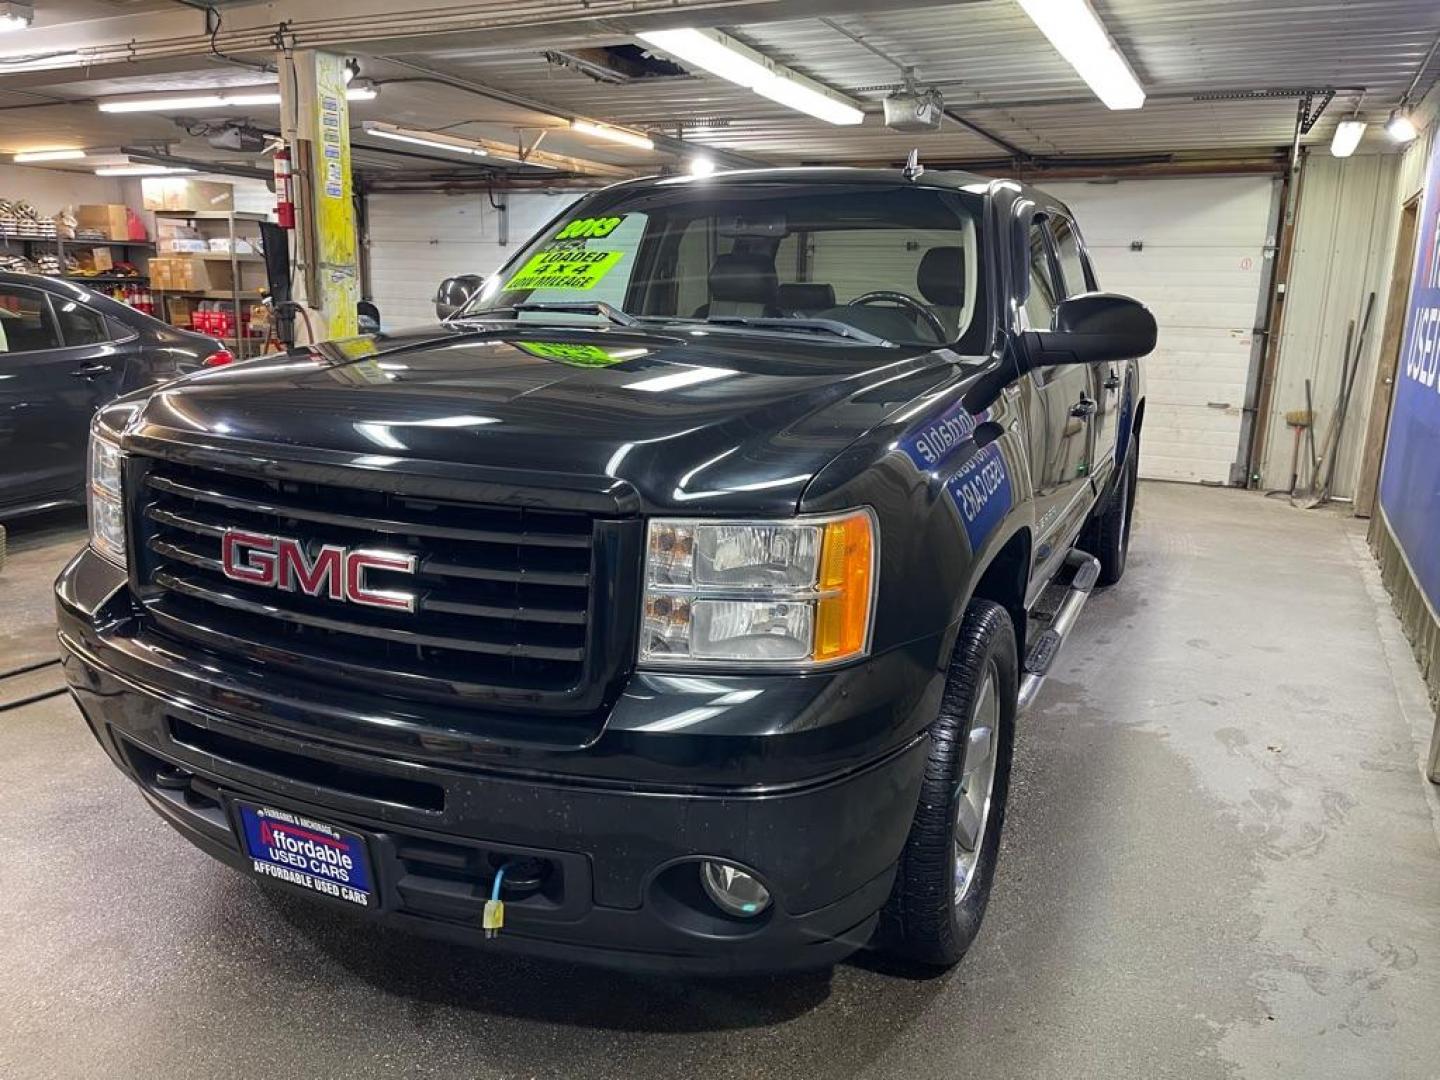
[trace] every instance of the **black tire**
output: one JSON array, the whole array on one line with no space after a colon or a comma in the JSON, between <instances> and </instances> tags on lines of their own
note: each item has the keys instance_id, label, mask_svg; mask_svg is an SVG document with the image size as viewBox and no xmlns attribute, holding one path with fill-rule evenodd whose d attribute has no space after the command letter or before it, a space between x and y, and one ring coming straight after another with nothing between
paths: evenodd
<instances>
[{"instance_id":1,"label":"black tire","mask_svg":"<svg viewBox=\"0 0 1440 1080\"><path fill-rule=\"evenodd\" d=\"M958 962L976 937L987 904L997 860L1009 783L1018 682L1017 650L1013 626L1007 611L996 603L980 599L971 603L963 620L939 714L930 729L930 750L916 815L900 859L893 889L882 915L878 944L883 953L925 967L949 967ZM995 756L995 772L974 863L962 895L957 899L957 817L962 797L960 787L977 704L987 673L991 673L997 709L991 751Z\"/></svg>"},{"instance_id":2,"label":"black tire","mask_svg":"<svg viewBox=\"0 0 1440 1080\"><path fill-rule=\"evenodd\" d=\"M1088 525L1080 546L1100 561L1100 571L1097 582L1101 586L1109 586L1117 583L1124 574L1127 562L1138 477L1138 440L1131 445L1125 462L1117 472L1115 482L1104 504Z\"/></svg>"}]
</instances>

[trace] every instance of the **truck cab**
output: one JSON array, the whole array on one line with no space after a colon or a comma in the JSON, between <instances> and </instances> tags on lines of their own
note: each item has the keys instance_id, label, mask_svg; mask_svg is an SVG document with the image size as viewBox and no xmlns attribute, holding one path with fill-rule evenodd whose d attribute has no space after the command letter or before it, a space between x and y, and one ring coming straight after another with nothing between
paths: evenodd
<instances>
[{"instance_id":1,"label":"truck cab","mask_svg":"<svg viewBox=\"0 0 1440 1080\"><path fill-rule=\"evenodd\" d=\"M1015 718L1034 696L1091 589L1123 574L1145 401L1136 360L1154 348L1155 322L1138 302L1101 291L1072 214L1044 193L1009 180L824 168L629 181L584 198L545 227L451 317L435 327L331 342L198 374L103 409L91 437L92 541L56 582L61 641L70 685L102 747L182 836L237 868L368 917L486 947L663 971L734 972L822 965L871 944L928 966L956 963L978 929L998 855Z\"/></svg>"}]
</instances>

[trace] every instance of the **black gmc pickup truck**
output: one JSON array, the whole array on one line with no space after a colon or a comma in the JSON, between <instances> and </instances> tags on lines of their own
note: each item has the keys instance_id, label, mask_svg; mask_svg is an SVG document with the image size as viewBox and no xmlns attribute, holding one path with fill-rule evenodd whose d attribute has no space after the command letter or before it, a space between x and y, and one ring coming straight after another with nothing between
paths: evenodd
<instances>
[{"instance_id":1,"label":"black gmc pickup truck","mask_svg":"<svg viewBox=\"0 0 1440 1080\"><path fill-rule=\"evenodd\" d=\"M869 943L924 965L952 965L975 937L995 872L1015 728L1092 586L1116 582L1124 570L1145 402L1135 361L1155 347L1155 320L1138 302L1102 291L1068 209L1037 189L973 177L824 168L626 182L586 197L540 232L452 319L423 330L337 341L186 377L104 408L92 429L90 543L57 581L60 637L69 684L100 744L169 824L219 860L385 922L494 948L667 971L734 972L828 964Z\"/></svg>"}]
</instances>

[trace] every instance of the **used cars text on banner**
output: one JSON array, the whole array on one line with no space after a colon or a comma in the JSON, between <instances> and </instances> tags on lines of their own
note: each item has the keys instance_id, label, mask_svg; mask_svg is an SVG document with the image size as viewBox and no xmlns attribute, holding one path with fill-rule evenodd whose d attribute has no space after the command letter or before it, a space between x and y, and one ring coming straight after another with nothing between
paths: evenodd
<instances>
[{"instance_id":1,"label":"used cars text on banner","mask_svg":"<svg viewBox=\"0 0 1440 1080\"><path fill-rule=\"evenodd\" d=\"M1440 610L1440 138L1434 139L1421 206L1422 219L1397 376L1397 384L1381 482L1380 501L1387 521L1433 609Z\"/></svg>"}]
</instances>

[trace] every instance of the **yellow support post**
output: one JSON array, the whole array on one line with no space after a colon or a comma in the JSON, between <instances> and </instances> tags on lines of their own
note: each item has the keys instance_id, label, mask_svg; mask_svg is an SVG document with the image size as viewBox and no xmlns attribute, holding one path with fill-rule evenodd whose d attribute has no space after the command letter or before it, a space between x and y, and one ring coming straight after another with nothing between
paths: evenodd
<instances>
[{"instance_id":1,"label":"yellow support post","mask_svg":"<svg viewBox=\"0 0 1440 1080\"><path fill-rule=\"evenodd\" d=\"M359 266L343 56L307 49L288 56L281 53L282 132L290 148L296 176L297 221L294 239L296 268L295 297L310 310L314 340L329 340L353 336L358 332ZM305 330L302 319L297 333Z\"/></svg>"}]
</instances>

